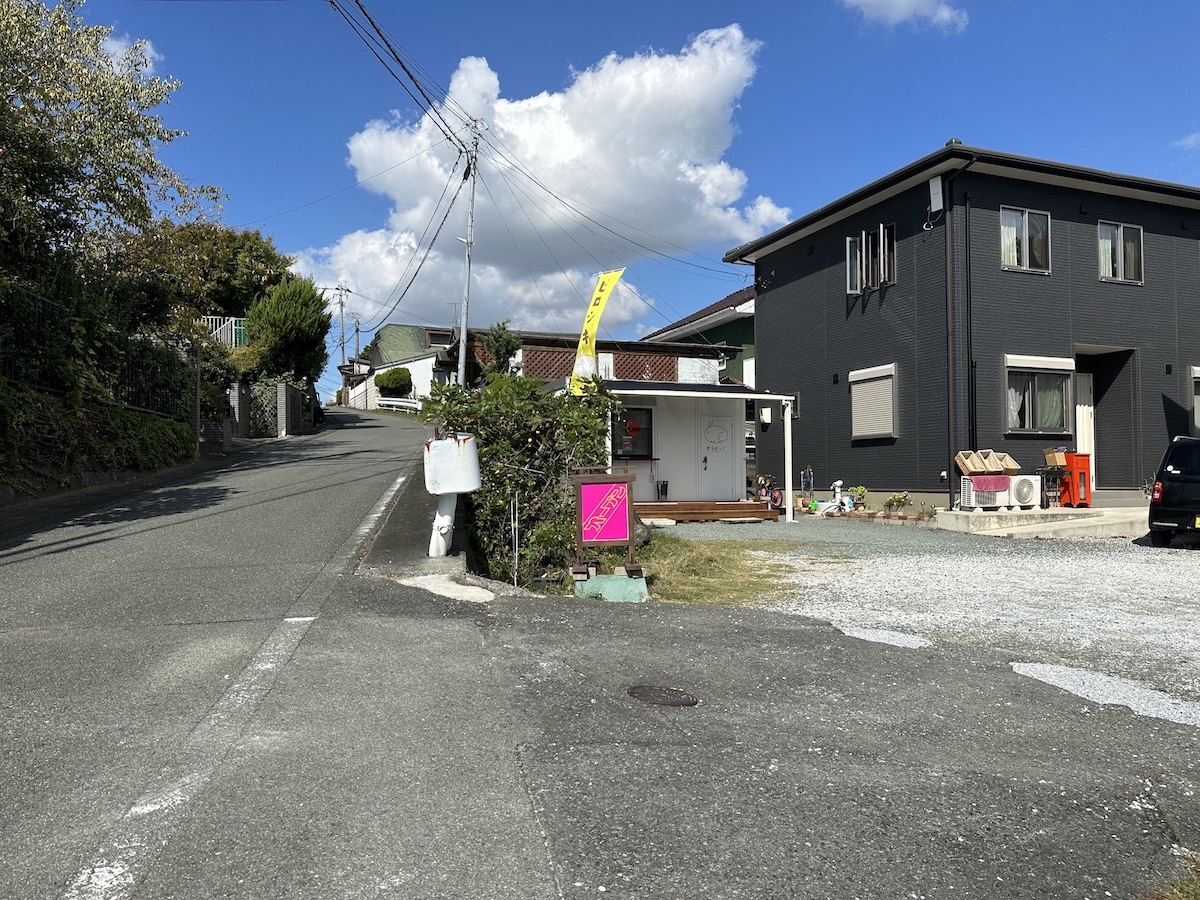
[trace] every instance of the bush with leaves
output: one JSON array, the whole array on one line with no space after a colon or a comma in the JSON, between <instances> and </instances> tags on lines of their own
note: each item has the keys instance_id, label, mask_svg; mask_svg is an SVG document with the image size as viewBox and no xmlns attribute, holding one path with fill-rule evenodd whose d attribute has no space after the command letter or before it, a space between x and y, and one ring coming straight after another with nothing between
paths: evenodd
<instances>
[{"instance_id":1,"label":"bush with leaves","mask_svg":"<svg viewBox=\"0 0 1200 900\"><path fill-rule=\"evenodd\" d=\"M522 337L508 328L508 319L491 326L481 339L486 358L483 362L483 373L485 377L493 373L507 375L512 373L513 360L522 346Z\"/></svg>"},{"instance_id":2,"label":"bush with leaves","mask_svg":"<svg viewBox=\"0 0 1200 900\"><path fill-rule=\"evenodd\" d=\"M374 377L374 383L383 397L406 397L412 392L412 377L409 368L395 367L384 370Z\"/></svg>"},{"instance_id":3,"label":"bush with leaves","mask_svg":"<svg viewBox=\"0 0 1200 900\"><path fill-rule=\"evenodd\" d=\"M58 398L9 382L0 376L0 482L24 494L35 494L48 488L68 485L72 477L81 473L120 470L149 471L191 459L195 450L195 433L189 425L166 418L110 406L74 407Z\"/></svg>"},{"instance_id":4,"label":"bush with leaves","mask_svg":"<svg viewBox=\"0 0 1200 900\"><path fill-rule=\"evenodd\" d=\"M457 386L434 385L431 397L425 402L422 417L445 433L475 434L480 458L482 489L470 495L466 528L483 574L493 579L530 584L534 576L548 572L564 574L575 554L576 528L574 490L570 477L577 468L607 465L609 453L608 440L609 421L619 402L597 381L589 384L583 395L547 392L539 379L491 374L479 391L467 391ZM515 574L513 522L515 516L519 528Z\"/></svg>"},{"instance_id":5,"label":"bush with leaves","mask_svg":"<svg viewBox=\"0 0 1200 900\"><path fill-rule=\"evenodd\" d=\"M325 366L328 356L325 340L332 323L332 315L327 309L323 291L315 287L311 279L292 277L278 284L251 306L247 319L247 334L257 353L260 374L268 376L282 375L315 381Z\"/></svg>"}]
</instances>

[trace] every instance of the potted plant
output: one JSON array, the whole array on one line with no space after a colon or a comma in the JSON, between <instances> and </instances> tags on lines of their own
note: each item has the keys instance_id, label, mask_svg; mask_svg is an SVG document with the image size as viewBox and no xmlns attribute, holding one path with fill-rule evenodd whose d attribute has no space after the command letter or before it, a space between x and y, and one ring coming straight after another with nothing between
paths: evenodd
<instances>
[{"instance_id":1,"label":"potted plant","mask_svg":"<svg viewBox=\"0 0 1200 900\"><path fill-rule=\"evenodd\" d=\"M853 504L855 509L861 509L865 508L865 499L868 492L865 486L859 485L847 488L847 492L853 499Z\"/></svg>"},{"instance_id":2,"label":"potted plant","mask_svg":"<svg viewBox=\"0 0 1200 900\"><path fill-rule=\"evenodd\" d=\"M902 492L896 492L889 496L884 502L885 514L889 516L895 514L901 517L905 517L904 509L912 505L912 501L907 491Z\"/></svg>"}]
</instances>

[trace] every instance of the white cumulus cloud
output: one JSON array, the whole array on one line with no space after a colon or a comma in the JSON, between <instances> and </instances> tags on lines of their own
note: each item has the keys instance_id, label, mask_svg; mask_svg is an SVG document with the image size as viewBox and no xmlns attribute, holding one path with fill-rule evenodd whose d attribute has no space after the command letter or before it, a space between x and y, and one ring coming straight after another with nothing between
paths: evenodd
<instances>
[{"instance_id":1,"label":"white cumulus cloud","mask_svg":"<svg viewBox=\"0 0 1200 900\"><path fill-rule=\"evenodd\" d=\"M746 198L747 176L723 158L737 134L735 116L739 99L753 79L759 43L746 37L737 24L700 33L678 53L648 51L632 56L609 55L585 70L573 72L565 88L522 98L503 97L500 76L481 58L463 58L451 79L448 100L439 110L463 142L472 140L465 118L482 122L470 299L472 328L509 318L516 328L575 331L599 271L631 265L651 254L686 255L687 250L706 244L728 249L788 222L790 213L765 196ZM430 256L421 258L445 208L444 192L454 193L462 182L462 160L431 116L370 122L348 140L349 163L363 187L389 198L389 219L343 237L335 244L298 253L297 267L324 285L343 280L358 294L355 310L370 319L395 300L418 264L421 272L390 321L450 321L463 293L464 250L466 190L461 195ZM605 325L612 329L646 315L635 278L623 281L606 308Z\"/></svg>"},{"instance_id":2,"label":"white cumulus cloud","mask_svg":"<svg viewBox=\"0 0 1200 900\"><path fill-rule=\"evenodd\" d=\"M910 21L921 23L929 23L944 30L960 32L967 28L968 18L967 12L941 0L841 0L846 7L859 11L867 21L879 22L891 26Z\"/></svg>"},{"instance_id":3,"label":"white cumulus cloud","mask_svg":"<svg viewBox=\"0 0 1200 900\"><path fill-rule=\"evenodd\" d=\"M1193 132L1171 143L1171 147L1188 150L1194 150L1200 147L1200 132Z\"/></svg>"}]
</instances>

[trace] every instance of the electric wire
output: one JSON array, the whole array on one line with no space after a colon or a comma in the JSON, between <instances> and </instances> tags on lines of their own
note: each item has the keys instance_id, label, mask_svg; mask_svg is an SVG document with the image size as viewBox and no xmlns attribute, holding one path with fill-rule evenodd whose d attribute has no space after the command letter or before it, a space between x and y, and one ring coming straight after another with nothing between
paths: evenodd
<instances>
[{"instance_id":1,"label":"electric wire","mask_svg":"<svg viewBox=\"0 0 1200 900\"><path fill-rule=\"evenodd\" d=\"M599 211L573 198L568 198L553 190L533 174L524 164L500 151L508 148L490 133L488 143L497 155L548 195L552 197L564 207L637 249L645 251L649 256L667 258L691 268L723 275L733 275L729 268L722 269L700 264L660 251L620 234L582 211L575 204L579 205L610 218L619 225L650 237L657 237L642 229ZM663 240L664 244L686 253L691 252L668 241Z\"/></svg>"},{"instance_id":2,"label":"electric wire","mask_svg":"<svg viewBox=\"0 0 1200 900\"><path fill-rule=\"evenodd\" d=\"M434 150L447 142L443 141L429 146L382 170L323 196L282 211L248 221L234 227L240 229L299 211L327 200L358 187L362 186L373 180Z\"/></svg>"},{"instance_id":3,"label":"electric wire","mask_svg":"<svg viewBox=\"0 0 1200 900\"><path fill-rule=\"evenodd\" d=\"M397 294L416 258L417 251L424 244L432 226L458 170L458 165L462 160L462 154L460 154L451 170L442 192L420 237L415 243L413 253L396 284L388 294L387 298L382 305L386 305ZM447 204L445 213L433 237L430 241L418 267L418 272L431 251L437 236L449 215L465 181L465 177L459 181L454 195ZM378 312L369 319L369 328L373 328L382 323L398 305L403 295L395 301L387 314L380 319ZM417 273L413 272L413 278L408 281L410 287Z\"/></svg>"},{"instance_id":4,"label":"electric wire","mask_svg":"<svg viewBox=\"0 0 1200 900\"><path fill-rule=\"evenodd\" d=\"M428 244L416 268L409 279L408 283L400 293L395 302L382 316L376 315L366 327L369 331L377 324L384 322L395 310L407 295L430 254L448 218L461 191L465 181L460 181L459 186L447 206L445 214Z\"/></svg>"},{"instance_id":5,"label":"electric wire","mask_svg":"<svg viewBox=\"0 0 1200 900\"><path fill-rule=\"evenodd\" d=\"M544 294L538 281L510 227L500 210L500 205L496 203L490 187L486 180L480 177L480 181L483 185L485 192L493 202L493 208L505 229L513 246L524 266L532 284L548 314L555 330L559 329L557 318ZM518 204L518 208L528 217L525 209ZM541 240L541 235L535 227L534 232ZM549 248L542 239L543 246L550 252ZM559 265L560 273L563 270ZM568 277L568 283L572 283Z\"/></svg>"},{"instance_id":6,"label":"electric wire","mask_svg":"<svg viewBox=\"0 0 1200 900\"><path fill-rule=\"evenodd\" d=\"M647 244L627 233L622 233L596 217L601 216L622 228L660 241L664 245L686 254L688 250L552 189L533 173L496 134L484 134L484 155L508 186L510 193L560 272L566 277L566 272L518 199L513 179L505 169L531 184L617 259L623 258L618 248L624 248L657 264L672 268L667 262L674 263L688 270L746 283L743 274L693 261ZM339 0L328 0L331 7L338 11L381 64L404 88L409 97L452 144L466 152L466 144L458 132L475 120L453 100L446 89L439 87L436 101L415 70L427 75L416 61L405 61L400 44L390 36L360 0L353 1L368 26L359 22ZM461 181L433 238L401 294L382 317L373 315L369 328L386 320L403 300L428 257L462 187ZM518 192L538 208L554 226L602 269L604 265L528 190L523 188ZM630 290L632 294L650 310L669 323L673 320L659 306L652 303L638 290ZM516 247L552 321L557 321L523 253ZM460 120L459 128L452 128L442 111L455 114ZM485 189L498 216L501 208L486 182ZM398 64L408 83L396 73L384 55ZM658 301L680 319L679 314L660 295ZM387 299L395 294L404 279L403 275ZM575 281L567 276L567 281L579 296ZM512 234L507 222L501 219L511 238Z\"/></svg>"}]
</instances>

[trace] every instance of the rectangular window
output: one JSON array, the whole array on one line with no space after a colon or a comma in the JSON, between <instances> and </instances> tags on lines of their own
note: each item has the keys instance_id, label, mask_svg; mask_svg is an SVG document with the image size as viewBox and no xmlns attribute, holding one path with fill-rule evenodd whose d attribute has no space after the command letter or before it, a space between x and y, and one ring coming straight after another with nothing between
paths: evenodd
<instances>
[{"instance_id":1,"label":"rectangular window","mask_svg":"<svg viewBox=\"0 0 1200 900\"><path fill-rule=\"evenodd\" d=\"M1191 366L1192 384L1192 436L1196 437L1200 437L1200 366Z\"/></svg>"},{"instance_id":2,"label":"rectangular window","mask_svg":"<svg viewBox=\"0 0 1200 900\"><path fill-rule=\"evenodd\" d=\"M637 458L648 459L653 457L653 410L648 408L625 408L614 414L612 421L612 457L617 458Z\"/></svg>"},{"instance_id":3,"label":"rectangular window","mask_svg":"<svg viewBox=\"0 0 1200 900\"><path fill-rule=\"evenodd\" d=\"M1005 353L1006 385L1006 432L1066 434L1072 432L1071 375L1074 370L1074 359L1067 358L1021 356Z\"/></svg>"},{"instance_id":4,"label":"rectangular window","mask_svg":"<svg viewBox=\"0 0 1200 900\"><path fill-rule=\"evenodd\" d=\"M885 284L894 284L896 280L896 259L895 226L880 224L877 230L867 231L846 239L847 294L860 294L865 290L874 290Z\"/></svg>"},{"instance_id":5,"label":"rectangular window","mask_svg":"<svg viewBox=\"0 0 1200 900\"><path fill-rule=\"evenodd\" d=\"M846 286L847 294L856 295L862 293L863 288L861 242L861 237L847 237L846 242Z\"/></svg>"},{"instance_id":6,"label":"rectangular window","mask_svg":"<svg viewBox=\"0 0 1200 900\"><path fill-rule=\"evenodd\" d=\"M881 268L880 233L876 231L863 233L865 251L864 261L865 283L871 290L880 287Z\"/></svg>"},{"instance_id":7,"label":"rectangular window","mask_svg":"<svg viewBox=\"0 0 1200 900\"><path fill-rule=\"evenodd\" d=\"M1102 280L1112 280L1143 283L1142 249L1143 237L1142 227L1101 221L1098 226L1098 242L1099 276Z\"/></svg>"},{"instance_id":8,"label":"rectangular window","mask_svg":"<svg viewBox=\"0 0 1200 900\"><path fill-rule=\"evenodd\" d=\"M849 372L851 408L852 440L897 437L896 367L895 363Z\"/></svg>"},{"instance_id":9,"label":"rectangular window","mask_svg":"<svg viewBox=\"0 0 1200 900\"><path fill-rule=\"evenodd\" d=\"M895 225L880 225L880 265L883 283L896 284L896 238Z\"/></svg>"},{"instance_id":10,"label":"rectangular window","mask_svg":"<svg viewBox=\"0 0 1200 900\"><path fill-rule=\"evenodd\" d=\"M1046 273L1050 273L1050 218L1048 213L1001 206L1001 263L1004 268Z\"/></svg>"}]
</instances>

